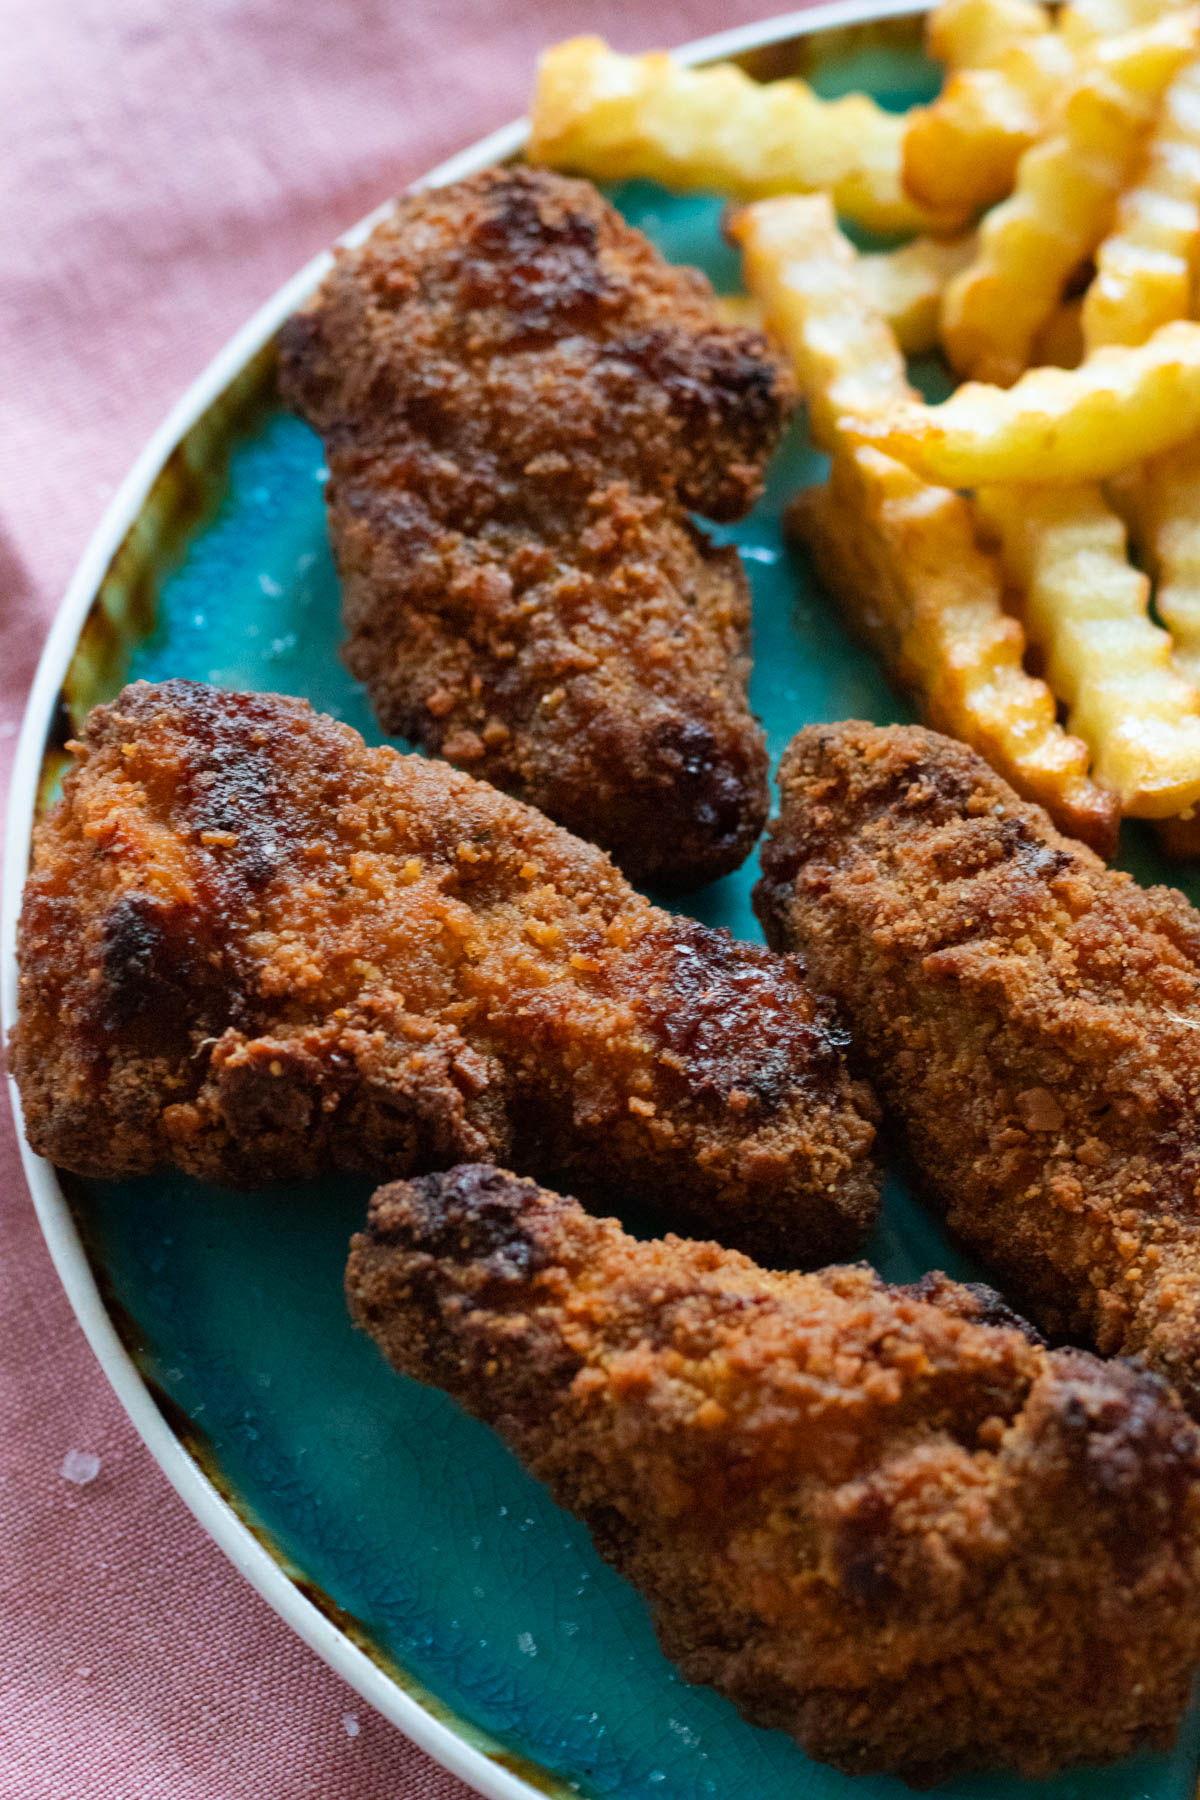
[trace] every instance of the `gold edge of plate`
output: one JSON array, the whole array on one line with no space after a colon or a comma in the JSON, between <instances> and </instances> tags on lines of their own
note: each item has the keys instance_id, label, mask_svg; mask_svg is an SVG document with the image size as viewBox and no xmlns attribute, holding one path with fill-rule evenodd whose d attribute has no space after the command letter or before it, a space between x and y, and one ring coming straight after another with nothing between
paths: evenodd
<instances>
[{"instance_id":1,"label":"gold edge of plate","mask_svg":"<svg viewBox=\"0 0 1200 1800\"><path fill-rule=\"evenodd\" d=\"M767 43L729 58L757 80L762 81L793 77L814 81L832 64L852 63L859 56L885 51L908 55L923 48L925 14L921 11L818 28L814 31Z\"/></svg>"}]
</instances>

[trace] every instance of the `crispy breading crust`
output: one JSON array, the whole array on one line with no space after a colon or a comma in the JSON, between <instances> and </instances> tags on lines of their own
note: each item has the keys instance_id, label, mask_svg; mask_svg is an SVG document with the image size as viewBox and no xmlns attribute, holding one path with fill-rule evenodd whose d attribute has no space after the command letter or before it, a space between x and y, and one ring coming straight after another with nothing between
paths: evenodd
<instances>
[{"instance_id":1,"label":"crispy breading crust","mask_svg":"<svg viewBox=\"0 0 1200 1800\"><path fill-rule=\"evenodd\" d=\"M686 508L726 521L748 510L793 397L790 379L760 333L722 324L707 281L694 270L673 268L586 183L527 168L503 168L402 200L362 247L342 252L314 301L282 331L283 392L326 440L329 523L344 591L348 667L366 684L381 724L520 797L610 851L630 878L667 888L698 884L738 866L760 832L768 806L765 743L747 707L749 590L735 550L713 548L689 521Z\"/></svg>"},{"instance_id":2,"label":"crispy breading crust","mask_svg":"<svg viewBox=\"0 0 1200 1800\"><path fill-rule=\"evenodd\" d=\"M1056 830L1043 810L1022 801L973 751L927 730L850 724L802 730L786 754L780 773L781 813L764 845L756 905L770 943L801 952L816 985L840 1003L887 1113L897 1122L921 1182L959 1232L1047 1331L1088 1340L1104 1353L1141 1354L1176 1384L1192 1412L1200 1412L1200 915L1174 889L1144 889Z\"/></svg>"},{"instance_id":3,"label":"crispy breading crust","mask_svg":"<svg viewBox=\"0 0 1200 1800\"><path fill-rule=\"evenodd\" d=\"M790 1731L811 1754L850 1772L893 1771L922 1784L969 1769L1014 1766L1033 1776L1171 1739L1200 1653L1200 1436L1158 1376L1074 1350L1048 1352L992 1294L933 1275L910 1288L887 1287L865 1266L828 1268L815 1275L773 1274L714 1244L633 1241L616 1224L493 1168L470 1166L379 1190L350 1255L346 1286L353 1315L400 1371L442 1388L495 1427L562 1504L584 1517L601 1552L648 1596L663 1648L689 1679L718 1687L754 1722Z\"/></svg>"},{"instance_id":4,"label":"crispy breading crust","mask_svg":"<svg viewBox=\"0 0 1200 1800\"><path fill-rule=\"evenodd\" d=\"M173 1163L210 1180L255 1183L343 1166L399 1174L475 1156L503 1157L548 1178L553 1171L597 1193L614 1179L646 1199L787 1259L816 1258L860 1241L877 1207L871 1097L846 1076L840 1031L806 987L799 964L655 908L630 888L606 857L525 807L443 764L377 747L300 701L175 682L135 685L91 717L61 804L40 824L19 930L20 1014L10 1049L32 1145L57 1163L94 1176L119 1176Z\"/></svg>"}]
</instances>

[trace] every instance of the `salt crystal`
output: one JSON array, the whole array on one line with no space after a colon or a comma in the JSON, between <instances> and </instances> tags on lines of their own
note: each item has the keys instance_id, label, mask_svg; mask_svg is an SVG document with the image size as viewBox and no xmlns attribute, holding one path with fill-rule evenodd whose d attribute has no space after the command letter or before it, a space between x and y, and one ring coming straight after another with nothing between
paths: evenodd
<instances>
[{"instance_id":1,"label":"salt crystal","mask_svg":"<svg viewBox=\"0 0 1200 1800\"><path fill-rule=\"evenodd\" d=\"M67 1452L61 1465L60 1474L66 1480L76 1485L86 1485L95 1479L101 1469L101 1458L94 1453L72 1449Z\"/></svg>"},{"instance_id":2,"label":"salt crystal","mask_svg":"<svg viewBox=\"0 0 1200 1800\"><path fill-rule=\"evenodd\" d=\"M531 1657L537 1655L537 1645L530 1632L521 1632L518 1637L518 1648L523 1654Z\"/></svg>"},{"instance_id":3,"label":"salt crystal","mask_svg":"<svg viewBox=\"0 0 1200 1800\"><path fill-rule=\"evenodd\" d=\"M352 1712L347 1712L342 1715L342 1724L347 1737L354 1739L359 1735L360 1729L358 1716Z\"/></svg>"},{"instance_id":4,"label":"salt crystal","mask_svg":"<svg viewBox=\"0 0 1200 1800\"><path fill-rule=\"evenodd\" d=\"M690 1728L682 1721L673 1718L668 1720L668 1729L680 1738L684 1744L690 1747L696 1747L700 1741L699 1734Z\"/></svg>"}]
</instances>

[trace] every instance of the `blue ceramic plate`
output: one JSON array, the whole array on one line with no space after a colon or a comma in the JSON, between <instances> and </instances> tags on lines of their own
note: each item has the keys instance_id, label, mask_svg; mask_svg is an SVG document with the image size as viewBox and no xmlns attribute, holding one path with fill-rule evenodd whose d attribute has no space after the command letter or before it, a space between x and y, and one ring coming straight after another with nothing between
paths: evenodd
<instances>
[{"instance_id":1,"label":"blue ceramic plate","mask_svg":"<svg viewBox=\"0 0 1200 1800\"><path fill-rule=\"evenodd\" d=\"M167 1176L116 1185L70 1183L30 1155L29 1180L64 1281L98 1355L154 1453L213 1535L279 1611L376 1706L479 1789L494 1796L579 1793L638 1800L895 1800L908 1791L892 1780L848 1780L808 1761L785 1736L748 1727L725 1701L681 1682L657 1649L642 1602L596 1556L582 1527L558 1510L493 1437L442 1397L393 1376L346 1318L341 1282L348 1237L362 1219L369 1183L342 1179L246 1196ZM378 740L372 713L339 662L339 598L325 533L320 442L272 396L272 334L325 265L302 273L227 350L150 446L92 545L49 644L30 705L14 789L6 903L5 996L11 1019L13 929L33 812L53 792L70 726L127 678L185 675L229 686L300 694ZM799 425L774 464L767 495L750 519L727 533L747 558L755 605L754 705L766 723L774 757L804 721L909 716L780 540L779 517L786 496L823 472ZM917 20L838 6L693 49L692 56L745 51L761 72L802 68L828 93L860 85L901 106L930 91ZM1174 1755L1032 1784L997 1776L945 1789L968 1800L1184 1800L1194 1788L1200 1717L1191 1717ZM704 265L720 289L736 287L736 264L717 234L719 203L634 184L614 192L616 203L674 259ZM925 1212L893 1181L870 1256L887 1276L905 1281L933 1266L974 1274ZM687 911L754 939L753 865L689 899ZM520 150L517 126L436 174L449 179ZM1128 845L1142 875L1154 874L1146 846Z\"/></svg>"}]
</instances>

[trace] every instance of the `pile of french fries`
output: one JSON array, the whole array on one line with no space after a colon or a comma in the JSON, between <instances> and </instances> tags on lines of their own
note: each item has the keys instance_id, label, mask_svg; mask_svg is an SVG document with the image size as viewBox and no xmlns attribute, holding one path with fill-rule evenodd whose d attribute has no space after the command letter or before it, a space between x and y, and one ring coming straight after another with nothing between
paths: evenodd
<instances>
[{"instance_id":1,"label":"pile of french fries","mask_svg":"<svg viewBox=\"0 0 1200 1800\"><path fill-rule=\"evenodd\" d=\"M597 38L576 38L546 53L533 106L529 159L598 179L649 177L673 188L718 190L736 203L726 227L741 249L746 295L732 309L759 318L790 356L808 404L812 439L831 456L829 483L795 498L788 520L844 614L935 726L975 746L1020 792L1044 804L1063 828L1111 855L1121 816L1153 819L1173 853L1200 856L1200 9L1170 0L1076 0L1053 11L1039 0L942 0L928 18L928 47L947 72L938 98L901 116L858 94L827 102L799 79L758 84L732 64L686 69L665 55L619 56ZM905 356L937 350L962 384L941 404L926 404L909 384ZM844 236L838 218L906 242L863 254Z\"/></svg>"}]
</instances>

